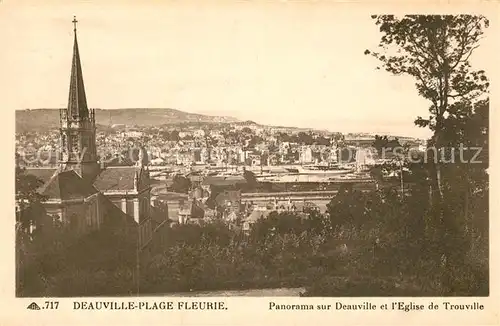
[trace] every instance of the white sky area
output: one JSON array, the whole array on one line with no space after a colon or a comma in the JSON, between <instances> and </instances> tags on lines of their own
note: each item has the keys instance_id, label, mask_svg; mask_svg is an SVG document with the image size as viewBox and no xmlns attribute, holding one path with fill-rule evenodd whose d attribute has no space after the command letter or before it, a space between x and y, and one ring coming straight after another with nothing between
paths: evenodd
<instances>
[{"instance_id":1,"label":"white sky area","mask_svg":"<svg viewBox=\"0 0 500 326\"><path fill-rule=\"evenodd\" d=\"M428 102L418 97L412 78L393 76L383 70L376 70L377 60L363 53L365 49L376 49L381 35L370 16L370 12L357 5L319 5L285 2L272 4L241 2L211 4L199 2L160 2L137 1L128 4L108 1L76 2L43 1L27 3L5 0L0 6L0 38L4 46L0 52L0 85L5 92L0 101L2 108L13 109L66 107L67 103L73 39L72 15L78 18L78 38L88 103L90 107L107 109L118 108L173 108L188 112L217 115L227 115L264 124L292 126L347 132L365 132L420 137L429 137L430 131L414 126L413 122L418 115L428 116ZM488 48L486 42L472 57L473 68L487 70L483 63Z\"/></svg>"}]
</instances>

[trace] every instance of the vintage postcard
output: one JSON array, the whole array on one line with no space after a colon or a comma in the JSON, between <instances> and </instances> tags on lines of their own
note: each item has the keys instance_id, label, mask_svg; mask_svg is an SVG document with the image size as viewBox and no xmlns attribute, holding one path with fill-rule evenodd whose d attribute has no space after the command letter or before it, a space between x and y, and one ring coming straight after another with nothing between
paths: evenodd
<instances>
[{"instance_id":1,"label":"vintage postcard","mask_svg":"<svg viewBox=\"0 0 500 326\"><path fill-rule=\"evenodd\" d=\"M41 324L163 324L253 324L499 324L496 239L498 204L490 190L495 174L495 79L498 74L499 7L498 3L424 4L297 1L2 1L0 7L1 72L3 135L5 139L3 209L2 325Z\"/></svg>"}]
</instances>

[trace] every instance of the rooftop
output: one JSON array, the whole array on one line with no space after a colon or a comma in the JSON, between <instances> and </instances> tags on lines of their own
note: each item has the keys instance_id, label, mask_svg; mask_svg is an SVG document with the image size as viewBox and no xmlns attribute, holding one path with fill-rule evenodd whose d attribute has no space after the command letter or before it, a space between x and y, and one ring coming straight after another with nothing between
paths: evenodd
<instances>
[{"instance_id":1,"label":"rooftop","mask_svg":"<svg viewBox=\"0 0 500 326\"><path fill-rule=\"evenodd\" d=\"M63 172L55 173L45 185L40 188L39 192L49 198L47 199L55 199L68 200L85 198L99 192L94 187L83 179L73 170L69 170Z\"/></svg>"},{"instance_id":2,"label":"rooftop","mask_svg":"<svg viewBox=\"0 0 500 326\"><path fill-rule=\"evenodd\" d=\"M126 191L130 191L134 190L134 182L135 176L138 171L137 167L125 166L127 167L109 167L102 171L97 177L93 185L98 189L103 192L117 190Z\"/></svg>"}]
</instances>

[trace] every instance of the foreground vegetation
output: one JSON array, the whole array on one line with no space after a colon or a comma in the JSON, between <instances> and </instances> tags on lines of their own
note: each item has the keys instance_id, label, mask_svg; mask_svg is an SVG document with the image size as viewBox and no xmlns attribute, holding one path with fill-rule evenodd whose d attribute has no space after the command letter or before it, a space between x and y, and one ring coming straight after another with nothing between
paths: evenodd
<instances>
[{"instance_id":1,"label":"foreground vegetation","mask_svg":"<svg viewBox=\"0 0 500 326\"><path fill-rule=\"evenodd\" d=\"M413 191L403 198L394 190L375 191L367 193L345 190L332 199L326 216L311 210L306 218L287 212L271 214L267 219L259 220L247 235L221 221L203 225L180 225L160 230L152 247L150 258L141 265L139 290L141 294L162 294L172 292L288 287L306 287L305 295L320 296L390 296L441 295L442 276L441 257L437 248L440 244L433 229L427 227L425 221L430 208L423 205L426 201ZM61 248L53 242L43 245L45 254L26 264L21 273L22 287L20 295L73 296L78 295L130 295L137 294L135 245L129 239L119 236L94 234L80 243ZM464 258L453 272L453 291L448 295L488 295L487 213L484 209L488 197L484 193L472 199L470 213L474 220L468 222L456 240L463 244L455 250L462 252ZM51 245L53 252L46 252Z\"/></svg>"}]
</instances>

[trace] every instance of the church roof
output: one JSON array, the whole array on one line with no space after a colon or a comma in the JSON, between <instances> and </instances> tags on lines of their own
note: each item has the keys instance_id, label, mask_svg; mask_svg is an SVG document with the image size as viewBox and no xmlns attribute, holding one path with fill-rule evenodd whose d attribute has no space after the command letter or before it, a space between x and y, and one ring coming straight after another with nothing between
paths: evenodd
<instances>
[{"instance_id":1,"label":"church roof","mask_svg":"<svg viewBox=\"0 0 500 326\"><path fill-rule=\"evenodd\" d=\"M140 170L136 167L128 167L108 167L99 174L94 182L94 186L98 189L103 192L116 190L127 191L131 191L135 189L134 185L134 181L136 174Z\"/></svg>"},{"instance_id":2,"label":"church roof","mask_svg":"<svg viewBox=\"0 0 500 326\"><path fill-rule=\"evenodd\" d=\"M80 59L80 57L77 39L76 26L76 18L72 21L75 25L74 32L74 41L72 63L70 85L69 91L68 108L68 116L73 117L81 118L88 117L89 113L87 103Z\"/></svg>"},{"instance_id":3,"label":"church roof","mask_svg":"<svg viewBox=\"0 0 500 326\"><path fill-rule=\"evenodd\" d=\"M39 191L42 195L47 196L48 199L59 199L63 200L80 199L90 196L98 192L94 187L83 179L73 170L69 170L62 172L56 173L51 177L49 181L42 186Z\"/></svg>"}]
</instances>

